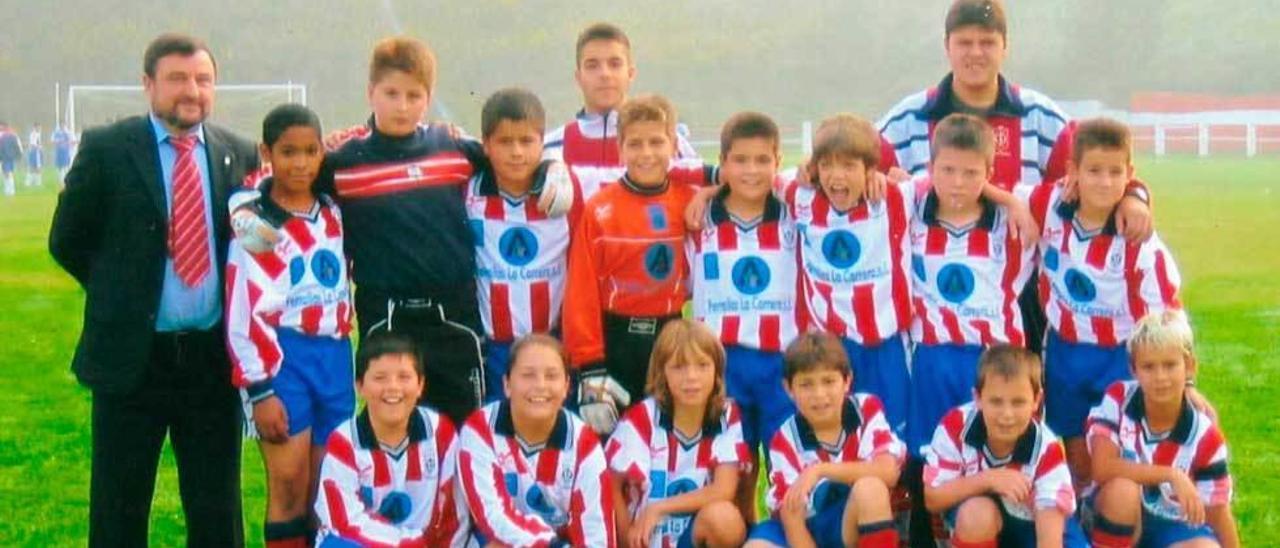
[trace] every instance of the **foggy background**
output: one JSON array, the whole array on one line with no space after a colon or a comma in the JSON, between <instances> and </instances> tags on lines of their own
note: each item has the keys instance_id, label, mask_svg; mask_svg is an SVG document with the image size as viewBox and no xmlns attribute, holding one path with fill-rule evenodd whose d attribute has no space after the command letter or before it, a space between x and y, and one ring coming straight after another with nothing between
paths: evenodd
<instances>
[{"instance_id":1,"label":"foggy background","mask_svg":"<svg viewBox=\"0 0 1280 548\"><path fill-rule=\"evenodd\" d=\"M572 78L575 35L588 23L605 20L619 25L630 35L639 75L631 93L660 92L672 99L697 140L715 139L719 124L732 112L747 109L769 112L786 129L842 110L874 120L903 95L937 83L947 70L943 49L943 21L949 0L811 0L780 2L741 0L573 2L524 1L290 0L267 2L173 2L133 0L0 0L0 116L23 131L32 123L43 123L46 136L54 123L54 83L76 84L138 84L144 47L156 34L173 29L206 38L219 62L219 83L306 83L309 102L330 129L363 122L368 112L364 96L369 52L377 38L402 32L425 40L438 52L439 68L433 118L447 118L476 133L480 105L490 92L512 84L527 87L543 98L551 128L573 116L581 102ZM1094 99L1123 110L1134 92L1159 91L1228 94L1274 94L1280 91L1280 3L1272 0L1008 0L1010 49L1004 72L1012 80L1063 101ZM259 117L285 96L279 93L259 100L258 115L246 121L223 119L238 99L220 92L213 120L231 124L247 136L257 138ZM138 94L117 100L122 115L145 113L145 104ZM104 114L84 112L77 129L107 121Z\"/></svg>"}]
</instances>

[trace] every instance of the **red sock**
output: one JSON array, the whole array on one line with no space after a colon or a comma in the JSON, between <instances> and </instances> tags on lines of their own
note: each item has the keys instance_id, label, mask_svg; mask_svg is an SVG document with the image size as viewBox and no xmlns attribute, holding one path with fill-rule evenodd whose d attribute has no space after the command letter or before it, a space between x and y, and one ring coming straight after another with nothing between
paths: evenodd
<instances>
[{"instance_id":1,"label":"red sock","mask_svg":"<svg viewBox=\"0 0 1280 548\"><path fill-rule=\"evenodd\" d=\"M294 538L269 540L265 541L266 548L308 548L308 543L306 537L296 537Z\"/></svg>"},{"instance_id":2,"label":"red sock","mask_svg":"<svg viewBox=\"0 0 1280 548\"><path fill-rule=\"evenodd\" d=\"M1092 545L1098 548L1131 548L1134 544L1133 537L1136 528L1131 525L1123 525L1112 522L1101 515L1097 515L1090 534L1090 540Z\"/></svg>"},{"instance_id":3,"label":"red sock","mask_svg":"<svg viewBox=\"0 0 1280 548\"><path fill-rule=\"evenodd\" d=\"M886 521L860 525L858 529L859 533L857 544L857 548L897 548L899 543L899 535L894 525L894 521Z\"/></svg>"},{"instance_id":4,"label":"red sock","mask_svg":"<svg viewBox=\"0 0 1280 548\"><path fill-rule=\"evenodd\" d=\"M958 536L953 535L951 538L951 542L952 548L997 548L997 539L991 539L983 541L964 541L959 539Z\"/></svg>"}]
</instances>

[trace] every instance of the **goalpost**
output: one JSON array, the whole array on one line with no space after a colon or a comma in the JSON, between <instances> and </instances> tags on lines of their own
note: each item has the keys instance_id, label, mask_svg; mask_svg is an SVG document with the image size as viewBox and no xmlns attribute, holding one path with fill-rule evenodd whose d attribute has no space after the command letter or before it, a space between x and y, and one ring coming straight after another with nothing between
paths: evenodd
<instances>
[{"instance_id":1,"label":"goalpost","mask_svg":"<svg viewBox=\"0 0 1280 548\"><path fill-rule=\"evenodd\" d=\"M64 87L60 83L55 85L55 113L58 120L70 131L77 134L87 127L109 123L117 119L146 112L147 106L142 85L71 84ZM283 83L243 84L216 84L216 104L209 119L247 136L256 135L259 131L262 118L274 105L287 102L308 104L308 89L306 84L290 81ZM65 94L65 108L61 105Z\"/></svg>"}]
</instances>

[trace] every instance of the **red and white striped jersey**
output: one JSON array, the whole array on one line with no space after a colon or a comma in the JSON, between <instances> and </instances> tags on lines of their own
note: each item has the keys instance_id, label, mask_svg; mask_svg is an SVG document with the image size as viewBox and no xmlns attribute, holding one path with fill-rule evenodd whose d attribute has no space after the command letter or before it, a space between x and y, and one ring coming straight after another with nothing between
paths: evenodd
<instances>
[{"instance_id":1,"label":"red and white striped jersey","mask_svg":"<svg viewBox=\"0 0 1280 548\"><path fill-rule=\"evenodd\" d=\"M856 393L846 399L842 415L843 431L837 443L830 446L818 440L810 424L798 413L787 420L774 435L769 444L770 477L766 500L770 512L776 515L787 492L807 467L820 462L867 462L883 454L890 454L900 465L906 457L906 447L893 433L884 415L883 403L874 394Z\"/></svg>"},{"instance_id":2,"label":"red and white striped jersey","mask_svg":"<svg viewBox=\"0 0 1280 548\"><path fill-rule=\"evenodd\" d=\"M711 327L725 345L737 345L772 352L781 352L797 335L803 309L796 303L799 292L796 260L796 229L791 217L777 199L769 197L762 217L748 224L734 217L726 208L723 201L728 192L726 187L709 204L703 230L689 237L686 247L693 276L692 299L695 318Z\"/></svg>"},{"instance_id":3,"label":"red and white striped jersey","mask_svg":"<svg viewBox=\"0 0 1280 548\"><path fill-rule=\"evenodd\" d=\"M573 228L582 211L581 192L575 192L575 202L568 215L552 218L538 211L536 196L510 197L501 192L491 172L485 170L469 182L466 198L467 212L476 247L477 277L477 292L481 315L487 337L498 342L509 342L532 332L545 333L558 326L566 281L569 243Z\"/></svg>"},{"instance_id":4,"label":"red and white striped jersey","mask_svg":"<svg viewBox=\"0 0 1280 548\"><path fill-rule=\"evenodd\" d=\"M1181 308L1178 295L1181 277L1171 254L1156 234L1141 244L1130 244L1114 230L1114 221L1098 231L1085 231L1075 219L1076 204L1062 202L1062 185L1041 185L1031 193L1030 202L1033 215L1043 231L1039 246L1039 295L1050 326L1067 342L1113 347L1123 344L1129 337L1136 322L1149 313Z\"/></svg>"},{"instance_id":5,"label":"red and white striped jersey","mask_svg":"<svg viewBox=\"0 0 1280 548\"><path fill-rule=\"evenodd\" d=\"M1017 186L1034 186L1044 181L1055 181L1066 174L1066 168L1075 126L1053 100L1041 93L1009 82L1000 75L999 90L995 103L983 118L992 127L995 143L993 183L1009 192ZM886 113L877 124L882 137L880 169L900 167L915 177L924 174L931 159L930 141L935 125L949 114L969 111L954 95L952 75L948 74L937 86L906 97Z\"/></svg>"},{"instance_id":6,"label":"red and white striped jersey","mask_svg":"<svg viewBox=\"0 0 1280 548\"><path fill-rule=\"evenodd\" d=\"M954 408L948 412L935 430L931 444L924 449L924 483L934 489L961 477L972 476L991 469L1004 468L1022 473L1032 484L1031 496L1024 502L1001 497L1000 502L1010 516L1033 522L1036 511L1056 509L1069 517L1076 510L1076 498L1070 473L1065 461L1065 449L1059 438L1040 421L1033 419L1017 441L1011 453L1001 458L993 455L987 444L987 428L981 412L973 402Z\"/></svg>"},{"instance_id":7,"label":"red and white striped jersey","mask_svg":"<svg viewBox=\"0 0 1280 548\"><path fill-rule=\"evenodd\" d=\"M967 227L948 227L937 219L938 197L931 190L918 207L911 228L914 315L912 325L912 337L915 342L931 345L948 344L985 346L997 343L1025 346L1021 314L1017 301L1020 292L1029 278L1035 249L1026 249L1008 228L1007 213L1001 208L984 200L984 212L976 223Z\"/></svg>"},{"instance_id":8,"label":"red and white striped jersey","mask_svg":"<svg viewBox=\"0 0 1280 548\"><path fill-rule=\"evenodd\" d=\"M808 324L866 346L873 346L909 328L911 316L911 288L907 273L911 263L909 229L916 200L915 182L887 186L885 199L875 203L863 201L847 212L838 212L817 188L792 183L785 191L785 200L796 223L799 236L799 253L803 279L803 292Z\"/></svg>"},{"instance_id":9,"label":"red and white striped jersey","mask_svg":"<svg viewBox=\"0 0 1280 548\"><path fill-rule=\"evenodd\" d=\"M232 382L238 387L245 388L267 381L277 374L282 359L282 351L277 339L277 329L288 329L310 336L346 338L351 330L351 295L344 255L341 215L337 206L322 194L309 214L294 214L286 211L269 199L269 187L257 200L263 219L278 228L280 239L271 251L250 253L235 238L230 242L226 278L226 323L229 351L233 368Z\"/></svg>"},{"instance_id":10,"label":"red and white striped jersey","mask_svg":"<svg viewBox=\"0 0 1280 548\"><path fill-rule=\"evenodd\" d=\"M1169 467L1185 472L1195 484L1202 502L1207 506L1229 505L1233 496L1233 481L1228 469L1228 451L1225 438L1219 427L1205 414L1184 400L1177 422L1171 431L1160 433L1151 431L1145 416L1145 401L1138 381L1118 381L1108 388L1101 402L1092 409L1086 423L1087 439L1091 452L1102 438L1119 447L1122 458L1140 464ZM1142 497L1144 508L1153 514L1170 520L1181 521L1184 517L1171 485L1165 482L1157 487L1144 486Z\"/></svg>"},{"instance_id":11,"label":"red and white striped jersey","mask_svg":"<svg viewBox=\"0 0 1280 548\"><path fill-rule=\"evenodd\" d=\"M611 469L622 476L625 482L623 490L629 503L629 512L635 519L644 507L657 500L674 497L703 488L713 480L713 473L718 466L730 464L740 466L749 461L749 451L743 440L740 412L735 404L727 401L719 423L714 427L706 427L694 437L688 438L673 427L671 416L661 410L657 401L651 397L629 408L606 444L606 453ZM692 526L693 514L669 515L655 528L650 546L665 548L676 546L686 528Z\"/></svg>"},{"instance_id":12,"label":"red and white striped jersey","mask_svg":"<svg viewBox=\"0 0 1280 548\"><path fill-rule=\"evenodd\" d=\"M444 416L421 406L410 416L407 440L402 448L388 448L378 443L366 411L339 426L329 438L321 468L315 510L320 525L316 545L320 546L327 537L338 537L366 546L418 547L465 546L467 541L467 515L454 500L457 450L454 425Z\"/></svg>"},{"instance_id":13,"label":"red and white striped jersey","mask_svg":"<svg viewBox=\"0 0 1280 548\"><path fill-rule=\"evenodd\" d=\"M461 432L458 461L462 498L472 517L475 535L482 546L492 543L509 546L546 546L559 541L574 546L612 547L616 545L613 501L604 451L594 432L580 419L567 411L561 411L549 439L543 444L532 446L519 438L514 429L509 402L504 400L487 405L471 414Z\"/></svg>"},{"instance_id":14,"label":"red and white striped jersey","mask_svg":"<svg viewBox=\"0 0 1280 548\"><path fill-rule=\"evenodd\" d=\"M576 115L574 120L548 132L544 140L543 159L559 160L572 167L622 167L618 142L618 112L611 110L603 114L589 113L583 110ZM677 131L676 159L682 163L688 162L688 165L700 165L701 161L696 151L682 134Z\"/></svg>"}]
</instances>

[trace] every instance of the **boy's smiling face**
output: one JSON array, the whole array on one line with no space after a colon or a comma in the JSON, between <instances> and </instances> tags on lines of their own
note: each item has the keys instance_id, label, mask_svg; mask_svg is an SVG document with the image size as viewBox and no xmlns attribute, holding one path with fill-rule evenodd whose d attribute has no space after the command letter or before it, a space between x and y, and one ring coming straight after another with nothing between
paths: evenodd
<instances>
[{"instance_id":1,"label":"boy's smiling face","mask_svg":"<svg viewBox=\"0 0 1280 548\"><path fill-rule=\"evenodd\" d=\"M738 196L751 203L763 202L772 191L772 184L780 162L776 144L772 139L761 137L750 137L733 140L728 151L722 155L720 172L733 194Z\"/></svg>"},{"instance_id":2,"label":"boy's smiling face","mask_svg":"<svg viewBox=\"0 0 1280 548\"><path fill-rule=\"evenodd\" d=\"M867 168L861 159L841 154L830 154L819 159L816 163L819 185L830 202L837 210L846 211L852 208L863 198L872 170Z\"/></svg>"},{"instance_id":3,"label":"boy's smiling face","mask_svg":"<svg viewBox=\"0 0 1280 548\"><path fill-rule=\"evenodd\" d=\"M532 178L539 165L543 147L543 134L533 122L525 120L514 120L504 119L499 122L490 135L484 138L483 145L485 153L500 184L510 184L527 185L532 182ZM526 185L523 190L529 190Z\"/></svg>"},{"instance_id":4,"label":"boy's smiling face","mask_svg":"<svg viewBox=\"0 0 1280 548\"><path fill-rule=\"evenodd\" d=\"M998 374L989 374L984 381L982 389L975 394L975 400L978 408L982 413L989 444L1011 449L1022 434L1027 430L1035 413L1039 408L1042 395L1034 390L1030 378L1025 374L1008 377Z\"/></svg>"},{"instance_id":5,"label":"boy's smiling face","mask_svg":"<svg viewBox=\"0 0 1280 548\"><path fill-rule=\"evenodd\" d=\"M783 381L786 390L793 400L799 413L816 429L828 428L841 425L843 406L853 380L847 371L843 372L830 367L820 367L810 370L797 373L788 381Z\"/></svg>"},{"instance_id":6,"label":"boy's smiling face","mask_svg":"<svg viewBox=\"0 0 1280 548\"><path fill-rule=\"evenodd\" d=\"M430 106L430 90L418 80L407 73L399 70L387 70L376 82L369 85L367 92L367 97L373 113L377 130L384 134L399 137L412 134L423 120Z\"/></svg>"},{"instance_id":7,"label":"boy's smiling face","mask_svg":"<svg viewBox=\"0 0 1280 548\"><path fill-rule=\"evenodd\" d=\"M554 420L563 405L569 391L569 380L563 358L553 349L544 345L531 345L522 349L513 359L507 376L504 382L506 394L510 402L512 414L524 420L539 422Z\"/></svg>"},{"instance_id":8,"label":"boy's smiling face","mask_svg":"<svg viewBox=\"0 0 1280 548\"><path fill-rule=\"evenodd\" d=\"M675 137L671 127L661 121L637 121L627 125L624 132L620 137L619 145L622 159L628 176L634 183L644 186L656 186L665 181L671 160L675 153Z\"/></svg>"},{"instance_id":9,"label":"boy's smiling face","mask_svg":"<svg viewBox=\"0 0 1280 548\"><path fill-rule=\"evenodd\" d=\"M416 406L424 387L424 379L416 370L414 357L407 354L387 354L371 360L365 373L356 383L358 393L364 401L372 419L382 424L396 424L407 423Z\"/></svg>"},{"instance_id":10,"label":"boy's smiling face","mask_svg":"<svg viewBox=\"0 0 1280 548\"><path fill-rule=\"evenodd\" d=\"M260 145L260 152L264 159L271 165L274 184L279 185L292 194L299 194L310 191L311 187L319 172L324 155L321 137L315 128L303 125L295 125L286 129L269 148L264 144Z\"/></svg>"},{"instance_id":11,"label":"boy's smiling face","mask_svg":"<svg viewBox=\"0 0 1280 548\"><path fill-rule=\"evenodd\" d=\"M1111 211L1124 198L1125 188L1134 173L1128 151L1121 149L1095 148L1084 152L1078 165L1074 163L1069 165L1069 176L1076 179L1081 208L1090 211Z\"/></svg>"}]
</instances>

